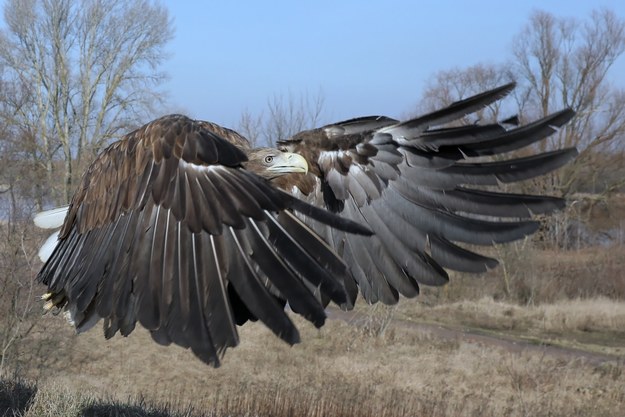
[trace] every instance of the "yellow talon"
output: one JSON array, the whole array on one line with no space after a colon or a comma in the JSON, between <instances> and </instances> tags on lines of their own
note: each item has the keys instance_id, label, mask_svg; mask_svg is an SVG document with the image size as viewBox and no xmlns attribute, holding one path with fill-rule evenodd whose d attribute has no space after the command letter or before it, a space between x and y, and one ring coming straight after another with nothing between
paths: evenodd
<instances>
[{"instance_id":1,"label":"yellow talon","mask_svg":"<svg viewBox=\"0 0 625 417\"><path fill-rule=\"evenodd\" d=\"M51 292L49 292L41 296L41 298L43 301L47 301L51 299L52 298L54 294Z\"/></svg>"},{"instance_id":2,"label":"yellow talon","mask_svg":"<svg viewBox=\"0 0 625 417\"><path fill-rule=\"evenodd\" d=\"M43 305L44 310L48 311L52 309L54 307L54 303L52 301L48 301Z\"/></svg>"}]
</instances>

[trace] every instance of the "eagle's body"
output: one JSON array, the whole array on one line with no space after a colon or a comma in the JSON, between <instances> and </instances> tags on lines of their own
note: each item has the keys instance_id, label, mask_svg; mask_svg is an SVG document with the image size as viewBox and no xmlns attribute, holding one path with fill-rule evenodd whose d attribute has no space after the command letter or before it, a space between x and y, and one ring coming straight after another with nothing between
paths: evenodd
<instances>
[{"instance_id":1,"label":"eagle's body","mask_svg":"<svg viewBox=\"0 0 625 417\"><path fill-rule=\"evenodd\" d=\"M558 198L497 193L470 188L526 179L549 172L572 159L577 151L570 149L506 161L483 163L462 162L472 157L499 154L524 147L553 133L574 115L568 109L528 125L509 130L498 124L447 128L436 127L469 114L506 95L513 86L508 85L459 102L437 112L404 122L380 116L359 118L300 133L281 143L281 149L251 149L246 139L234 131L181 116L169 116L150 123L110 146L90 166L70 205L54 251L38 276L48 287L48 307L68 308L78 329L85 330L104 317L105 335L131 333L137 321L149 330L157 342L188 347L203 360L216 366L225 349L238 343L236 326L248 319L259 319L290 344L298 341L297 331L284 311L285 303L319 327L325 320L324 306L331 300L343 308L351 308L359 290L368 302L395 303L399 295L416 296L419 284L440 285L448 280L445 268L478 273L496 265L496 261L463 248L456 243L486 245L518 239L535 231L539 223L529 219L534 213L548 213L564 205Z\"/></svg>"}]
</instances>

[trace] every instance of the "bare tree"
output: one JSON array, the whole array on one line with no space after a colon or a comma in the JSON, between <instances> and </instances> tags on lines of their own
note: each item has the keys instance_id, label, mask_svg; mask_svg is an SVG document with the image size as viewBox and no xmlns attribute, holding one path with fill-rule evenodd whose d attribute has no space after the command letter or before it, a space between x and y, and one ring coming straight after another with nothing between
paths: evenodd
<instances>
[{"instance_id":1,"label":"bare tree","mask_svg":"<svg viewBox=\"0 0 625 417\"><path fill-rule=\"evenodd\" d=\"M259 146L262 140L264 120L263 119L263 114L255 116L246 108L241 115L238 124L237 131L250 141L251 146L255 147Z\"/></svg>"},{"instance_id":2,"label":"bare tree","mask_svg":"<svg viewBox=\"0 0 625 417\"><path fill-rule=\"evenodd\" d=\"M268 99L266 111L255 117L248 111L242 112L237 129L255 145L274 146L278 140L287 138L300 131L316 127L321 123L323 115L325 98L322 92L318 91L314 96L307 93L296 95L291 92L287 95L277 94Z\"/></svg>"},{"instance_id":3,"label":"bare tree","mask_svg":"<svg viewBox=\"0 0 625 417\"><path fill-rule=\"evenodd\" d=\"M500 65L480 65L438 73L427 86L420 111L427 111L515 79L518 85L511 100L502 108L489 106L477 117L490 121L498 120L517 113L521 122L530 121L569 106L577 112L576 117L557 133L534 145L541 151L576 146L581 153L574 162L549 175L513 186L520 192L540 192L569 197L573 202L566 211L550 217L541 236L544 241L556 247L569 247L571 237L580 232L582 217L591 216L596 202L605 202L610 192L625 188L625 167L623 163L625 152L625 89L610 82L609 75L613 65L625 53L625 21L608 10L596 10L583 20L556 17L546 12L536 11L530 16L526 25L513 40L512 54L507 63ZM579 191L592 192L594 195L578 194ZM465 124L476 120L464 120Z\"/></svg>"},{"instance_id":4,"label":"bare tree","mask_svg":"<svg viewBox=\"0 0 625 417\"><path fill-rule=\"evenodd\" d=\"M164 77L157 69L163 59L163 47L172 34L167 11L149 1L95 0L8 0L4 5L5 28L0 33L0 272L0 376L16 366L21 339L27 336L35 324L38 311L35 294L36 250L42 236L32 227L32 211L40 209L46 199L52 198L56 204L68 200L72 191L72 182L83 164L88 163L93 155L112 138L149 116L162 95L155 88Z\"/></svg>"},{"instance_id":5,"label":"bare tree","mask_svg":"<svg viewBox=\"0 0 625 417\"><path fill-rule=\"evenodd\" d=\"M268 100L268 117L264 129L264 134L266 142L271 146L275 144L277 140L284 139L298 132L315 126L319 121L323 109L324 99L321 93L311 96L307 93L296 97L290 92L286 98L282 95L275 95Z\"/></svg>"},{"instance_id":6,"label":"bare tree","mask_svg":"<svg viewBox=\"0 0 625 417\"><path fill-rule=\"evenodd\" d=\"M439 72L427 82L421 101L416 110L416 115L442 108L459 99L468 97L499 86L512 80L513 76L508 65L478 64L467 68L457 68ZM500 108L507 102L497 101L483 110L471 115L481 120L494 121L500 118L502 114L507 114L517 111L513 108ZM476 120L464 119L461 123L472 123Z\"/></svg>"},{"instance_id":7,"label":"bare tree","mask_svg":"<svg viewBox=\"0 0 625 417\"><path fill-rule=\"evenodd\" d=\"M531 15L526 26L514 39L510 62L502 65L477 65L464 69L439 72L426 87L420 111L427 111L514 79L519 84L514 94L516 104L504 108L489 106L478 117L491 121L517 113L522 122L535 119L566 107L572 107L577 113L575 119L556 134L536 145L543 150L575 146L582 152L576 161L549 177L549 184L540 184L549 191L564 195L588 186L587 182L600 183L604 190L617 189L625 184L625 180L621 179L609 184L590 178L597 173L604 179L608 177L600 172L607 167L598 161L606 161L610 154L625 151L625 89L609 83L608 74L614 63L625 51L625 21L608 10L594 11L585 21L556 17L546 12L538 11ZM469 124L475 120L464 120Z\"/></svg>"},{"instance_id":8,"label":"bare tree","mask_svg":"<svg viewBox=\"0 0 625 417\"><path fill-rule=\"evenodd\" d=\"M35 282L32 277L35 272L32 261L34 256L33 245L35 239L30 221L33 208L33 184L37 183L37 173L24 151L28 146L28 137L15 137L11 126L0 124L0 135L3 139L0 143L0 286L0 358L0 378L6 375L15 368L15 358L20 345L20 340L28 335L34 327L33 313Z\"/></svg>"},{"instance_id":9,"label":"bare tree","mask_svg":"<svg viewBox=\"0 0 625 417\"><path fill-rule=\"evenodd\" d=\"M0 34L0 64L4 69L4 83L22 87L19 99L6 102L2 116L5 122L16 126L36 140L36 148L32 149L42 160L50 183L56 178L63 177L62 200L69 200L75 173L74 166L81 166L84 158L91 159L109 140L148 116L162 95L155 89L165 76L157 70L164 58L163 47L173 34L166 9L147 0L128 2L121 0L7 0L4 9L6 28Z\"/></svg>"},{"instance_id":10,"label":"bare tree","mask_svg":"<svg viewBox=\"0 0 625 417\"><path fill-rule=\"evenodd\" d=\"M538 11L532 14L527 25L514 41L514 72L520 85L520 105L522 114L530 118L541 116L563 107L570 107L577 111L577 117L558 134L542 144L543 148L570 146L577 146L581 153L575 163L560 171L559 186L564 194L569 193L573 188L591 169L599 153L624 149L622 140L625 136L625 89L612 85L607 77L614 63L625 51L625 21L608 10L598 10L592 12L589 18L584 21L556 17L546 12Z\"/></svg>"}]
</instances>

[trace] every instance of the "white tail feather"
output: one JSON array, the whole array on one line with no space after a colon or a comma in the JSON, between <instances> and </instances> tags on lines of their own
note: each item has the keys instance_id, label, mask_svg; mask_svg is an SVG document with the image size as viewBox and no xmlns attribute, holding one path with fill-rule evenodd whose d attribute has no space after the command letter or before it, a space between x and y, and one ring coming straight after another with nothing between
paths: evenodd
<instances>
[{"instance_id":1,"label":"white tail feather","mask_svg":"<svg viewBox=\"0 0 625 417\"><path fill-rule=\"evenodd\" d=\"M49 236L48 238L41 247L38 253L38 255L42 262L46 262L49 258L54 250L58 242L59 231L56 232Z\"/></svg>"},{"instance_id":2,"label":"white tail feather","mask_svg":"<svg viewBox=\"0 0 625 417\"><path fill-rule=\"evenodd\" d=\"M57 208L44 211L39 213L35 215L34 220L35 225L40 228L47 229L52 229L59 228L63 225L69 206L66 206Z\"/></svg>"}]
</instances>

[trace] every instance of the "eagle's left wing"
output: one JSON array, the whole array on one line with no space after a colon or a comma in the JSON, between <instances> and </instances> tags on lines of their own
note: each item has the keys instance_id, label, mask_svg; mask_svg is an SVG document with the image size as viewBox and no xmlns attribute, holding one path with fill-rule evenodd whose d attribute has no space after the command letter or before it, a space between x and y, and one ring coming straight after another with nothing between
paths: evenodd
<instances>
[{"instance_id":1,"label":"eagle's left wing","mask_svg":"<svg viewBox=\"0 0 625 417\"><path fill-rule=\"evenodd\" d=\"M483 187L515 182L546 174L570 161L578 152L573 148L484 163L476 157L497 155L523 148L549 136L571 119L575 112L566 109L526 125L508 130L501 124L439 127L484 107L509 93L515 84L509 84L454 103L448 107L404 122L381 116L357 118L300 133L281 143L281 149L301 154L309 162L309 174L281 178L278 185L302 198L369 226L376 235L364 238L331 230L315 222L310 222L341 254L367 301L395 303L400 293L410 298L418 293L418 284L441 285L448 281L447 269L470 272L482 272L497 265L497 260L476 253L457 244L488 245L519 239L536 231L540 224L530 218L534 214L548 213L563 207L564 202L559 198L486 191Z\"/></svg>"}]
</instances>

